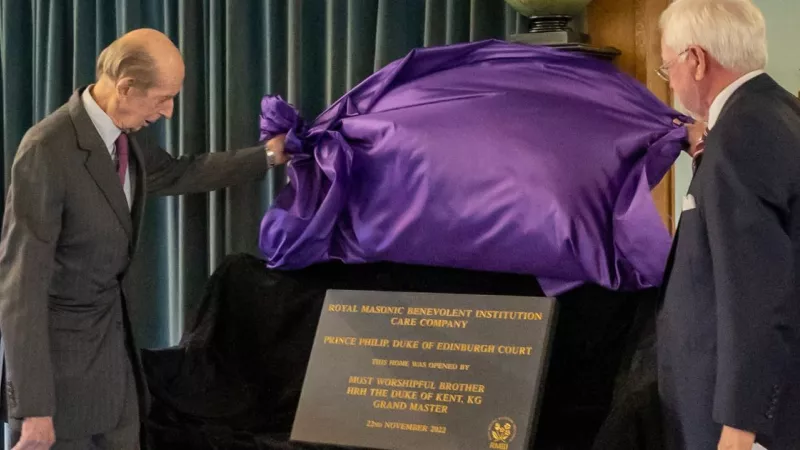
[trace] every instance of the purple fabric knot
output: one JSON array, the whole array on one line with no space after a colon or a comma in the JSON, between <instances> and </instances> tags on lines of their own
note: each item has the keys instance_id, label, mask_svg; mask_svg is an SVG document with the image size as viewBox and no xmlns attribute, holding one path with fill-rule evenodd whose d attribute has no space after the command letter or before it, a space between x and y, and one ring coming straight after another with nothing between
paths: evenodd
<instances>
[{"instance_id":1,"label":"purple fabric knot","mask_svg":"<svg viewBox=\"0 0 800 450\"><path fill-rule=\"evenodd\" d=\"M305 131L305 123L295 108L284 100L280 95L269 95L263 97L261 103L260 126L260 141L268 140L280 134L291 134L293 139L293 147L298 148L302 142L302 136Z\"/></svg>"}]
</instances>

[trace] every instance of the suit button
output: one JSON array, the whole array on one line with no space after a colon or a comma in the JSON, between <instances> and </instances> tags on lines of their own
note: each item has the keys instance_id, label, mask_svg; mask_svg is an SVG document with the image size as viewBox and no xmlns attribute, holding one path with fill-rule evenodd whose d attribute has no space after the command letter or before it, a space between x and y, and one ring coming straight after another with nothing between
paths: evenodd
<instances>
[{"instance_id":1,"label":"suit button","mask_svg":"<svg viewBox=\"0 0 800 450\"><path fill-rule=\"evenodd\" d=\"M772 420L774 416L773 413L769 412L765 414L765 416L766 418Z\"/></svg>"},{"instance_id":2,"label":"suit button","mask_svg":"<svg viewBox=\"0 0 800 450\"><path fill-rule=\"evenodd\" d=\"M116 328L119 330L123 329L122 328L122 322L120 321L116 321Z\"/></svg>"}]
</instances>

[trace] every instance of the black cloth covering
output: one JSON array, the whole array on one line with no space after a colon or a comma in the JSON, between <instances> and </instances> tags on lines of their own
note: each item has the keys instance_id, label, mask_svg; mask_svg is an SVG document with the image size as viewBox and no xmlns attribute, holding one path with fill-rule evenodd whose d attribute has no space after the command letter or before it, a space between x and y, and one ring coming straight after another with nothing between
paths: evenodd
<instances>
[{"instance_id":1,"label":"black cloth covering","mask_svg":"<svg viewBox=\"0 0 800 450\"><path fill-rule=\"evenodd\" d=\"M249 450L254 449L322 449L335 447L290 443L289 436L326 290L331 289L376 290L542 296L537 280L530 276L386 263L355 265L328 263L293 271L268 270L260 259L244 254L229 255L211 276L193 322L177 347L143 351L143 361L152 399L151 411L144 423L150 450L203 449ZM536 438L530 447L539 450L658 450L660 440L657 414L652 323L657 293L653 290L630 293L613 292L594 286L584 286L558 297L559 312Z\"/></svg>"}]
</instances>

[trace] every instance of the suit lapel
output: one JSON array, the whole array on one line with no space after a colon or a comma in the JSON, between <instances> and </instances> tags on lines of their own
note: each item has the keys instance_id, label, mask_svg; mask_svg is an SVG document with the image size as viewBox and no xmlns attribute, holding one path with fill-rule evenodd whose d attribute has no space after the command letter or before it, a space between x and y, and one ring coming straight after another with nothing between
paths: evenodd
<instances>
[{"instance_id":1,"label":"suit lapel","mask_svg":"<svg viewBox=\"0 0 800 450\"><path fill-rule=\"evenodd\" d=\"M69 110L76 132L80 149L89 153L85 162L85 167L100 189L119 220L123 228L129 236L133 238L133 225L129 208L109 153L95 127L83 106L80 96L83 89L79 89L72 96L69 102Z\"/></svg>"},{"instance_id":2,"label":"suit lapel","mask_svg":"<svg viewBox=\"0 0 800 450\"><path fill-rule=\"evenodd\" d=\"M671 247L666 263L661 285L659 289L659 304L662 304L664 297L667 285L671 276L672 269L674 265L675 254L679 243L680 232L683 225L683 215L679 219L673 238ZM692 186L697 175L697 171L692 177L692 180L687 190L687 196L693 191Z\"/></svg>"},{"instance_id":3,"label":"suit lapel","mask_svg":"<svg viewBox=\"0 0 800 450\"><path fill-rule=\"evenodd\" d=\"M107 151L103 152L96 150L92 150L87 159L85 165L88 171L104 195L120 221L123 227L130 237L133 238L133 224L129 208L121 185L110 156Z\"/></svg>"},{"instance_id":4,"label":"suit lapel","mask_svg":"<svg viewBox=\"0 0 800 450\"><path fill-rule=\"evenodd\" d=\"M128 135L134 161L133 168L135 183L133 202L132 215L134 227L133 240L132 247L134 251L137 247L142 218L145 206L146 188L145 162L142 149L139 145L137 138L132 135Z\"/></svg>"},{"instance_id":5,"label":"suit lapel","mask_svg":"<svg viewBox=\"0 0 800 450\"><path fill-rule=\"evenodd\" d=\"M674 259L680 233L681 226L680 219L675 232L670 250L666 263L661 285L659 287L657 299L658 298L659 309L663 303L667 286L674 263Z\"/></svg>"}]
</instances>

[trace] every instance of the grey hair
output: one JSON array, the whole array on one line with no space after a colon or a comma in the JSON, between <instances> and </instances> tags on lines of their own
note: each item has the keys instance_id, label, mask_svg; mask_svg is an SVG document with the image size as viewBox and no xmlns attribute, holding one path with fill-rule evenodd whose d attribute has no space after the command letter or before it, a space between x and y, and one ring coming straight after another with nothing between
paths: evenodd
<instances>
[{"instance_id":1,"label":"grey hair","mask_svg":"<svg viewBox=\"0 0 800 450\"><path fill-rule=\"evenodd\" d=\"M101 52L97 60L96 69L96 76L98 80L104 75L115 82L124 77L131 77L134 81L134 85L143 89L147 89L155 85L157 80L157 71L155 61L144 47L128 40L120 39L112 43Z\"/></svg>"},{"instance_id":2,"label":"grey hair","mask_svg":"<svg viewBox=\"0 0 800 450\"><path fill-rule=\"evenodd\" d=\"M766 68L768 58L766 26L762 12L749 0L675 0L661 15L660 24L665 44L679 54L693 44L702 48L718 61L725 68L736 72L745 73Z\"/></svg>"}]
</instances>

